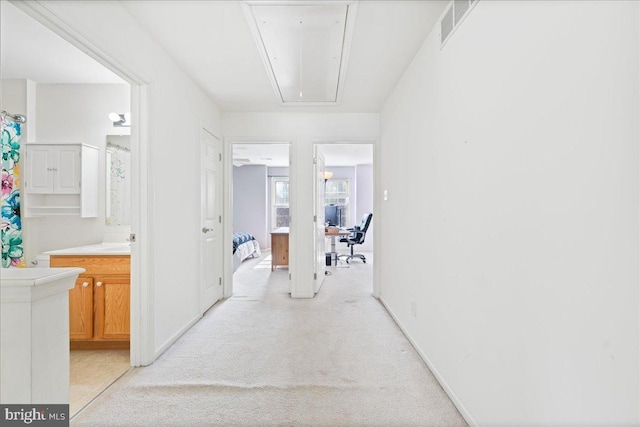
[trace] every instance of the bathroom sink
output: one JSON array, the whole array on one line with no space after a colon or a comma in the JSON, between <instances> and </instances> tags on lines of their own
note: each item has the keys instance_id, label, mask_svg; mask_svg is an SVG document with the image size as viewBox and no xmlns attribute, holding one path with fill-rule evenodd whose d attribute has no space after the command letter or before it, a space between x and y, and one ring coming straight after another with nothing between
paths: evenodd
<instances>
[{"instance_id":1,"label":"bathroom sink","mask_svg":"<svg viewBox=\"0 0 640 427\"><path fill-rule=\"evenodd\" d=\"M46 255L130 255L131 251L130 245L126 243L119 244L115 243L103 243L101 244L91 245L45 252Z\"/></svg>"},{"instance_id":2,"label":"bathroom sink","mask_svg":"<svg viewBox=\"0 0 640 427\"><path fill-rule=\"evenodd\" d=\"M120 253L120 252L129 254L131 249L129 245L124 245L120 246L108 246L100 248L99 251L107 253L111 253L116 252Z\"/></svg>"}]
</instances>

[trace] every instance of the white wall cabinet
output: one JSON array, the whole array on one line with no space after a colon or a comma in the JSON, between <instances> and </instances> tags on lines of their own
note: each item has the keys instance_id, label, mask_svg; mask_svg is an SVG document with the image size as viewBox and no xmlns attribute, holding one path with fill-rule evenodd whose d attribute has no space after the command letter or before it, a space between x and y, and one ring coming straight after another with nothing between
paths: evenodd
<instances>
[{"instance_id":1,"label":"white wall cabinet","mask_svg":"<svg viewBox=\"0 0 640 427\"><path fill-rule=\"evenodd\" d=\"M97 217L98 209L98 148L84 144L27 144L26 149L25 170L24 215L28 217L58 215L78 215L82 217Z\"/></svg>"},{"instance_id":2,"label":"white wall cabinet","mask_svg":"<svg viewBox=\"0 0 640 427\"><path fill-rule=\"evenodd\" d=\"M27 164L25 190L33 194L81 194L81 145L58 145L54 146L42 145L27 146Z\"/></svg>"}]
</instances>

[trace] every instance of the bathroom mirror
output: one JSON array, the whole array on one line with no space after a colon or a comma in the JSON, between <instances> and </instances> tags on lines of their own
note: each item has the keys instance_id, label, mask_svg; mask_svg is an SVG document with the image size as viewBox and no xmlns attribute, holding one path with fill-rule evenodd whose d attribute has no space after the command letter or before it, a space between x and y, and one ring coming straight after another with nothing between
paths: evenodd
<instances>
[{"instance_id":1,"label":"bathroom mirror","mask_svg":"<svg viewBox=\"0 0 640 427\"><path fill-rule=\"evenodd\" d=\"M130 136L108 135L106 146L106 180L105 221L107 226L130 226L131 187L130 176L131 167L130 156Z\"/></svg>"}]
</instances>

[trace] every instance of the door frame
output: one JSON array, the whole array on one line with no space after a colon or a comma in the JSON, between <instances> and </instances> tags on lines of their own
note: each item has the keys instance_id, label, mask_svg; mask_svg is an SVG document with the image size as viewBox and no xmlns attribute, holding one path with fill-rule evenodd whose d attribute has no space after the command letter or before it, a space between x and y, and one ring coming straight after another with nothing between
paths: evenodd
<instances>
[{"instance_id":1,"label":"door frame","mask_svg":"<svg viewBox=\"0 0 640 427\"><path fill-rule=\"evenodd\" d=\"M317 145L353 145L358 144L369 145L372 147L373 167L373 217L378 219L373 230L374 243L373 248L374 259L373 266L373 276L372 293L375 298L380 298L380 262L377 262L380 258L379 242L380 224L380 206L381 198L378 194L378 188L380 188L379 167L378 144L376 140L366 139L361 139L339 138L340 139L320 140L313 141L314 149L314 154Z\"/></svg>"},{"instance_id":2,"label":"door frame","mask_svg":"<svg viewBox=\"0 0 640 427\"><path fill-rule=\"evenodd\" d=\"M153 193L148 186L154 181L154 171L150 162L149 101L149 82L109 55L72 26L52 8L47 4L35 1L31 2L13 1L11 3L44 26L120 77L130 85L130 100L132 117L131 130L131 168L132 172L131 193L131 232L136 235L136 243L131 245L130 344L130 366L146 366L155 361L154 338L154 293L151 284L153 280L153 229L155 216L150 206L153 206Z\"/></svg>"},{"instance_id":3,"label":"door frame","mask_svg":"<svg viewBox=\"0 0 640 427\"><path fill-rule=\"evenodd\" d=\"M323 246L326 249L326 235L323 229L322 237L319 237L320 226L324 229L324 202L326 198L325 192L326 188L326 179L324 182L324 190L320 192L318 180L320 172L325 173L325 160L321 144L313 144L313 174L314 178L313 193L314 217L314 232L313 236L314 254L314 295L317 294L324 283L327 272L326 265L325 250L320 254L317 252L322 241ZM317 204L321 196L323 200L322 205ZM321 167L319 160L320 156L322 158ZM321 242L317 240L321 239Z\"/></svg>"},{"instance_id":4,"label":"door frame","mask_svg":"<svg viewBox=\"0 0 640 427\"><path fill-rule=\"evenodd\" d=\"M291 140L281 140L246 138L237 138L225 138L223 142L224 184L223 212L224 242L232 242L233 238L233 148L234 144L256 144L287 145L289 148L289 179L290 199L289 208L290 218L289 237L290 247L296 233L295 218L295 203L291 202L291 195L295 195L295 173L294 169L295 161L295 152ZM223 298L230 298L233 294L233 249L231 244L223 246L224 263L223 268ZM292 282L295 277L295 252L289 251L289 287L290 291Z\"/></svg>"},{"instance_id":5,"label":"door frame","mask_svg":"<svg viewBox=\"0 0 640 427\"><path fill-rule=\"evenodd\" d=\"M202 152L204 141L202 132L206 132L214 138L220 143L220 151L221 157L218 171L220 179L224 180L224 146L223 139L212 130L214 127L202 122L200 124L200 148L202 157L200 163L200 169L201 179L200 183L201 203L201 212L200 225L204 224L202 211L203 207L202 204L204 200L202 175L205 163L205 158ZM202 287L204 279L204 267L205 260L202 242L200 242L199 252L200 266L200 292L202 298ZM218 187L222 190L217 197L220 197L220 214L224 217L224 182ZM199 310L203 314L221 300L225 298L224 285L219 298L209 306L205 308L200 307ZM221 232L219 236L220 240L220 254L224 256L224 229L224 220L221 227ZM221 264L221 269L219 273L224 283L224 260Z\"/></svg>"}]
</instances>

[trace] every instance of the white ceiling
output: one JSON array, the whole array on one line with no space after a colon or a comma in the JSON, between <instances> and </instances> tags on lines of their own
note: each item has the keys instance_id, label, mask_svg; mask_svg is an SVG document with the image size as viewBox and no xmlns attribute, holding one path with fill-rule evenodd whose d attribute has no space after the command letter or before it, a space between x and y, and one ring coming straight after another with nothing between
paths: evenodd
<instances>
[{"instance_id":1,"label":"white ceiling","mask_svg":"<svg viewBox=\"0 0 640 427\"><path fill-rule=\"evenodd\" d=\"M234 166L254 165L265 165L271 167L289 167L289 144L274 144L268 143L236 144L233 144L233 162Z\"/></svg>"},{"instance_id":2,"label":"white ceiling","mask_svg":"<svg viewBox=\"0 0 640 427\"><path fill-rule=\"evenodd\" d=\"M3 79L29 79L38 83L125 83L122 79L42 25L7 1L1 1L0 28L0 39L2 43L0 53L1 75Z\"/></svg>"},{"instance_id":3,"label":"white ceiling","mask_svg":"<svg viewBox=\"0 0 640 427\"><path fill-rule=\"evenodd\" d=\"M325 165L329 167L363 165L373 164L373 144L324 144L320 146L321 148L321 152L324 156L325 160Z\"/></svg>"},{"instance_id":4,"label":"white ceiling","mask_svg":"<svg viewBox=\"0 0 640 427\"><path fill-rule=\"evenodd\" d=\"M287 167L289 164L289 144L261 143L233 143L233 160L234 166L255 165L265 165L271 167ZM329 167L350 166L368 164L373 164L373 146L370 144L320 144L321 151L325 159L325 165Z\"/></svg>"},{"instance_id":5,"label":"white ceiling","mask_svg":"<svg viewBox=\"0 0 640 427\"><path fill-rule=\"evenodd\" d=\"M169 53L212 98L223 111L254 111L271 112L282 111L329 112L378 112L448 3L444 1L420 0L359 0L346 74L342 101L339 106L321 107L280 106L270 81L240 1L127 1L122 3L134 17Z\"/></svg>"},{"instance_id":6,"label":"white ceiling","mask_svg":"<svg viewBox=\"0 0 640 427\"><path fill-rule=\"evenodd\" d=\"M358 2L356 18L344 82L342 101L338 106L282 106L272 86L240 1L204 0L188 1L164 0L158 1L128 0L121 2L143 28L147 30L218 105L224 111L299 112L378 112L444 9L448 2L427 0L362 0ZM118 77L7 2L2 0L2 54L1 58L2 78L28 78L41 83L123 83Z\"/></svg>"}]
</instances>

